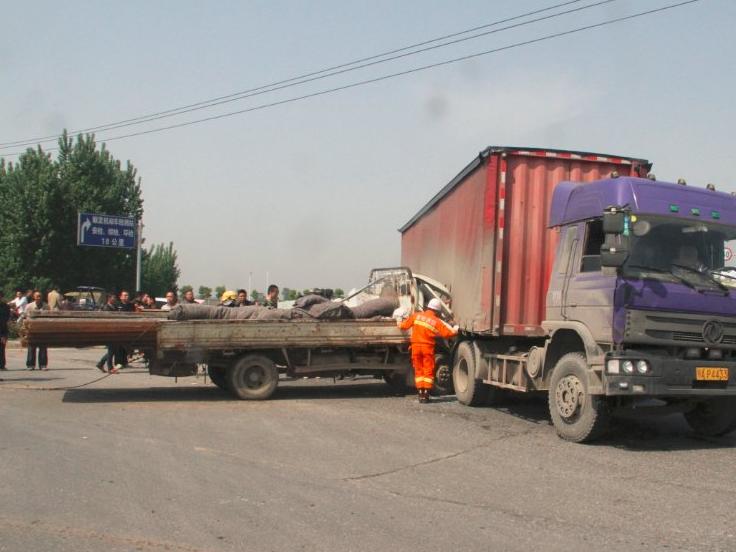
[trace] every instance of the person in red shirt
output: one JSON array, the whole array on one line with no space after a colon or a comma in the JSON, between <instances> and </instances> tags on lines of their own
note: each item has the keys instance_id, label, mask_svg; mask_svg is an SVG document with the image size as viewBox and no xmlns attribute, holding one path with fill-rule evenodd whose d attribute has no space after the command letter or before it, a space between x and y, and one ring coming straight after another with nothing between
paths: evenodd
<instances>
[{"instance_id":1,"label":"person in red shirt","mask_svg":"<svg viewBox=\"0 0 736 552\"><path fill-rule=\"evenodd\" d=\"M443 307L438 299L434 298L429 301L428 308L422 312L415 312L406 320L396 322L401 330L411 330L411 355L415 376L415 386L418 392L418 401L424 403L429 402L429 394L434 382L435 358L435 341L437 337L449 338L457 335L458 331L457 326L451 327L437 315Z\"/></svg>"}]
</instances>

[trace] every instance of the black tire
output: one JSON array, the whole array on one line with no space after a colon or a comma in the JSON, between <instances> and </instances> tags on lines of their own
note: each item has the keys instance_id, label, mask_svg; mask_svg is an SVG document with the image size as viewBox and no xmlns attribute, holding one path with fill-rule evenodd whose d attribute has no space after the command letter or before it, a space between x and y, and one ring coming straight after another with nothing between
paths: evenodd
<instances>
[{"instance_id":1,"label":"black tire","mask_svg":"<svg viewBox=\"0 0 736 552\"><path fill-rule=\"evenodd\" d=\"M465 341L460 344L456 352L452 375L452 380L456 395L459 402L465 405L472 406L479 406L488 403L490 398L495 395L489 385L485 384L481 380L476 377L477 371L477 360L475 350L471 342Z\"/></svg>"},{"instance_id":2,"label":"black tire","mask_svg":"<svg viewBox=\"0 0 736 552\"><path fill-rule=\"evenodd\" d=\"M218 366L207 366L207 372L209 377L213 384L223 390L228 390L227 385L226 375L226 371L224 367Z\"/></svg>"},{"instance_id":3,"label":"black tire","mask_svg":"<svg viewBox=\"0 0 736 552\"><path fill-rule=\"evenodd\" d=\"M693 410L684 413L685 420L693 431L701 435L713 437L717 436L721 436L736 430L736 398L730 397L717 397L698 402Z\"/></svg>"},{"instance_id":4,"label":"black tire","mask_svg":"<svg viewBox=\"0 0 736 552\"><path fill-rule=\"evenodd\" d=\"M393 393L399 395L403 395L407 394L409 389L406 383L406 374L398 371L392 371L390 372L385 372L383 376L384 381L389 385Z\"/></svg>"},{"instance_id":5,"label":"black tire","mask_svg":"<svg viewBox=\"0 0 736 552\"><path fill-rule=\"evenodd\" d=\"M590 395L588 391L588 366L585 356L581 353L568 353L561 358L554 367L551 377L548 395L548 401L550 414L557 433L563 439L577 443L588 442L599 438L607 432L610 419L610 414L605 398L600 396Z\"/></svg>"},{"instance_id":6,"label":"black tire","mask_svg":"<svg viewBox=\"0 0 736 552\"><path fill-rule=\"evenodd\" d=\"M452 369L448 355L441 353L437 353L435 356L435 364L434 383L430 393L435 396L450 395L454 393L454 390L452 378Z\"/></svg>"},{"instance_id":7,"label":"black tire","mask_svg":"<svg viewBox=\"0 0 736 552\"><path fill-rule=\"evenodd\" d=\"M230 369L226 371L226 377L227 387L235 397L244 400L266 400L274 393L278 383L278 369L272 360L264 356L253 354L239 358Z\"/></svg>"}]
</instances>

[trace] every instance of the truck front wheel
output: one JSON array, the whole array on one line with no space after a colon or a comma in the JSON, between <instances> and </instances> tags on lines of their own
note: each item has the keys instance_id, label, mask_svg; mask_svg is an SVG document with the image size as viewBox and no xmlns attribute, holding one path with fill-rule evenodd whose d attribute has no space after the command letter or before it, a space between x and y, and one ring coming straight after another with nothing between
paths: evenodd
<instances>
[{"instance_id":1,"label":"truck front wheel","mask_svg":"<svg viewBox=\"0 0 736 552\"><path fill-rule=\"evenodd\" d=\"M694 432L705 436L719 436L724 435L736 429L736 399L729 397L717 397L698 402L693 410L684 413L685 420Z\"/></svg>"},{"instance_id":2,"label":"truck front wheel","mask_svg":"<svg viewBox=\"0 0 736 552\"><path fill-rule=\"evenodd\" d=\"M554 367L550 382L548 399L551 418L559 436L566 440L579 443L593 440L603 435L608 428L609 416L608 408L604 398L598 396L590 395L588 391L588 367L584 355L580 353L568 353L561 358Z\"/></svg>"},{"instance_id":3,"label":"truck front wheel","mask_svg":"<svg viewBox=\"0 0 736 552\"><path fill-rule=\"evenodd\" d=\"M274 362L265 356L257 355L247 355L237 360L233 366L226 373L226 379L228 388L237 398L245 400L263 400L269 398L274 392L278 383L278 370Z\"/></svg>"}]
</instances>

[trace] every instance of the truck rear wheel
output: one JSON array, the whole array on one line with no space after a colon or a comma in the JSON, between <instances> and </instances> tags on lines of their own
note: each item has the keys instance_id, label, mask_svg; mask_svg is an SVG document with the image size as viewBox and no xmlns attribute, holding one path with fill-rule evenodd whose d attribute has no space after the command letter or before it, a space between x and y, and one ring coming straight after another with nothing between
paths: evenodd
<instances>
[{"instance_id":1,"label":"truck rear wheel","mask_svg":"<svg viewBox=\"0 0 736 552\"><path fill-rule=\"evenodd\" d=\"M213 384L223 390L227 390L226 371L222 366L207 366L207 372L209 377Z\"/></svg>"},{"instance_id":2,"label":"truck rear wheel","mask_svg":"<svg viewBox=\"0 0 736 552\"><path fill-rule=\"evenodd\" d=\"M736 429L736 399L729 397L717 397L698 402L693 410L684 413L685 420L694 432L705 436L719 436L727 434Z\"/></svg>"},{"instance_id":3,"label":"truck rear wheel","mask_svg":"<svg viewBox=\"0 0 736 552\"><path fill-rule=\"evenodd\" d=\"M233 366L226 373L226 379L228 388L237 398L245 400L263 400L269 398L274 392L278 383L278 370L273 360L261 355L247 355L237 360Z\"/></svg>"},{"instance_id":4,"label":"truck rear wheel","mask_svg":"<svg viewBox=\"0 0 736 552\"><path fill-rule=\"evenodd\" d=\"M457 398L460 403L470 406L478 406L489 402L489 398L495 390L491 389L488 385L483 383L480 379L476 378L477 370L476 354L472 343L466 341L459 344L455 357L455 361L452 374L452 380Z\"/></svg>"},{"instance_id":5,"label":"truck rear wheel","mask_svg":"<svg viewBox=\"0 0 736 552\"><path fill-rule=\"evenodd\" d=\"M590 395L588 391L588 366L583 353L568 353L561 358L554 367L550 382L548 399L550 415L558 435L565 440L579 443L593 440L601 436L607 431L609 419L609 412L604 397Z\"/></svg>"}]
</instances>

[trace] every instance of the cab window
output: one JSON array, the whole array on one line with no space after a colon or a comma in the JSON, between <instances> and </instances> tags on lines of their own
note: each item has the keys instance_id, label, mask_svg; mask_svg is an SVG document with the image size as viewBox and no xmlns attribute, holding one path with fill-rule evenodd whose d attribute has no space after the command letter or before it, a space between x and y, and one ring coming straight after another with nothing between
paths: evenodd
<instances>
[{"instance_id":1,"label":"cab window","mask_svg":"<svg viewBox=\"0 0 736 552\"><path fill-rule=\"evenodd\" d=\"M586 226L585 239L583 253L581 260L580 272L596 272L601 270L600 250L605 238L602 225L602 219L597 219L586 222Z\"/></svg>"}]
</instances>

